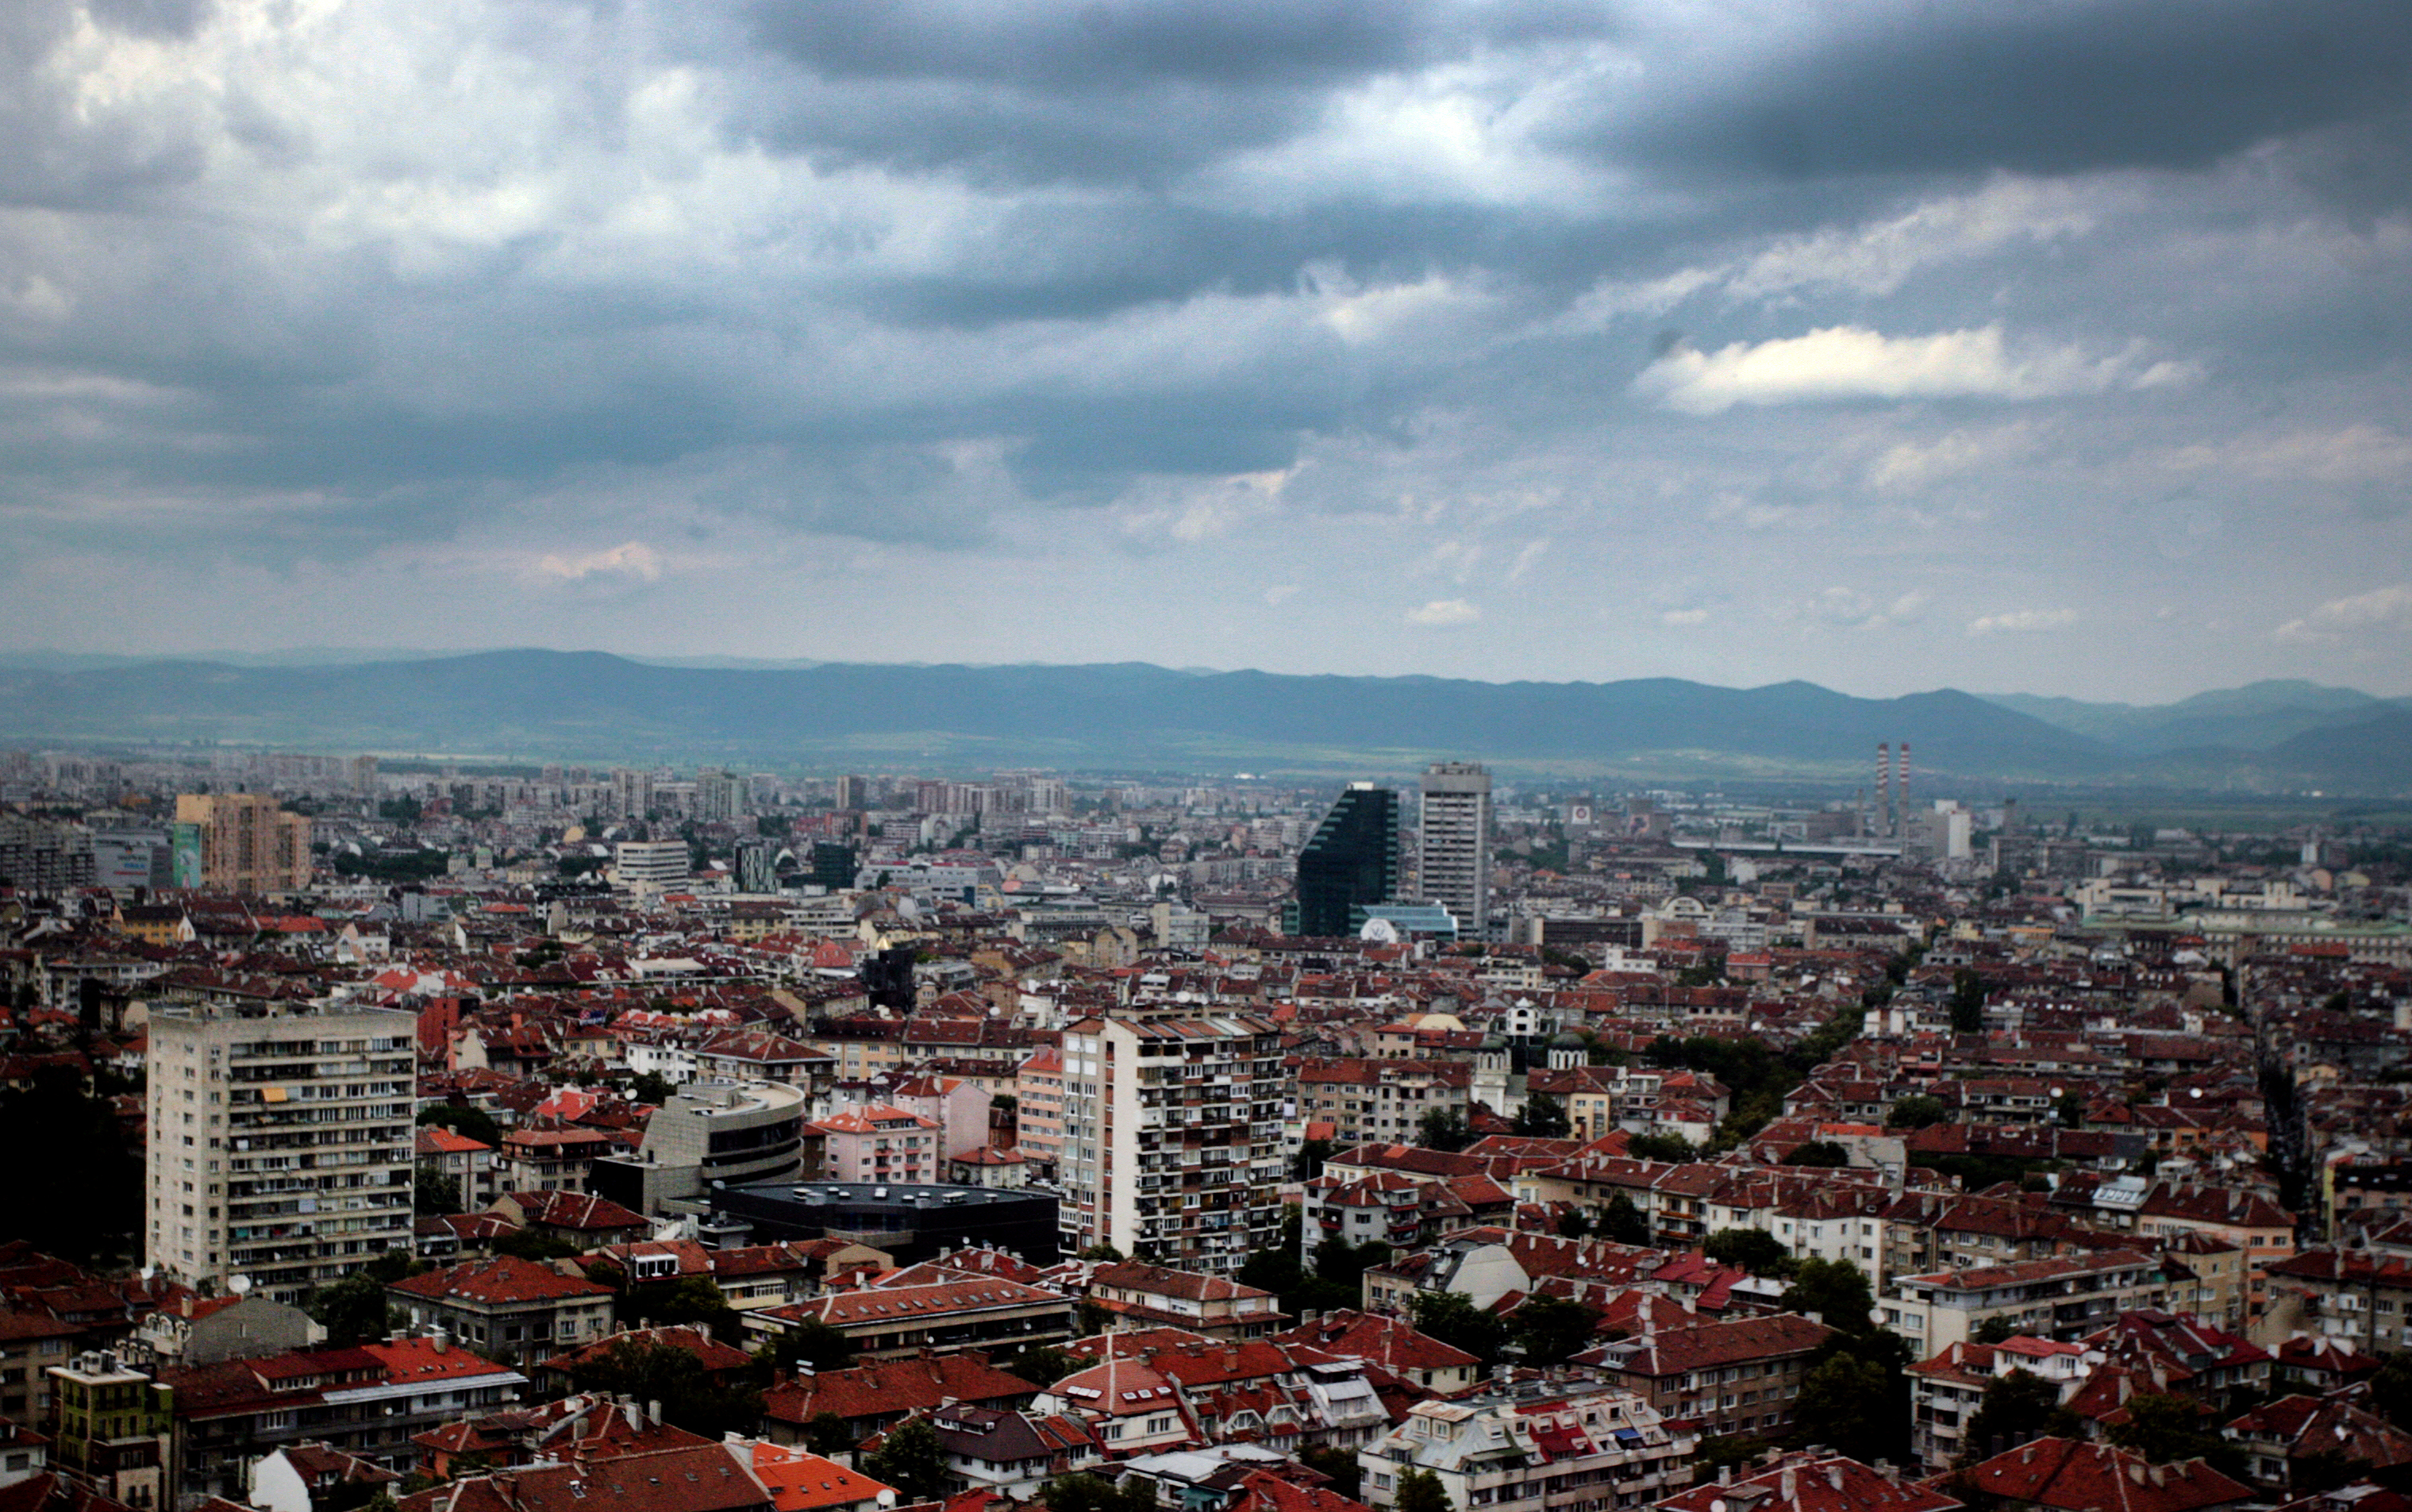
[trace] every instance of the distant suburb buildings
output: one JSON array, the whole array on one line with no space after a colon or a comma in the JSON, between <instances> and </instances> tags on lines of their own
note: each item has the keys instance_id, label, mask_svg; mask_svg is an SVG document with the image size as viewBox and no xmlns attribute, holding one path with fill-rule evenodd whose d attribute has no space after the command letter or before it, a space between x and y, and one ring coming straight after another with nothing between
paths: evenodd
<instances>
[{"instance_id":1,"label":"distant suburb buildings","mask_svg":"<svg viewBox=\"0 0 2412 1512\"><path fill-rule=\"evenodd\" d=\"M312 827L308 816L285 812L274 796L256 793L179 794L175 806L179 856L175 885L246 893L299 890L310 885L312 864Z\"/></svg>"}]
</instances>

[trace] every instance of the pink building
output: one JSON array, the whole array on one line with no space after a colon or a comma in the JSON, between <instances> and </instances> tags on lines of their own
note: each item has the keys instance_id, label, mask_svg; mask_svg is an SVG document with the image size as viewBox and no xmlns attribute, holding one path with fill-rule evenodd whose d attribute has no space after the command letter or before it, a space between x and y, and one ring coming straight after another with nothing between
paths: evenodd
<instances>
[{"instance_id":1,"label":"pink building","mask_svg":"<svg viewBox=\"0 0 2412 1512\"><path fill-rule=\"evenodd\" d=\"M1052 1176L1061 1156L1064 1098L1062 1056L1058 1047L1043 1047L1021 1065L1016 1079L1018 1146L1028 1161Z\"/></svg>"},{"instance_id":2,"label":"pink building","mask_svg":"<svg viewBox=\"0 0 2412 1512\"><path fill-rule=\"evenodd\" d=\"M824 1137L826 1178L851 1182L942 1182L946 1180L937 1122L890 1106L875 1105L847 1109L809 1125Z\"/></svg>"}]
</instances>

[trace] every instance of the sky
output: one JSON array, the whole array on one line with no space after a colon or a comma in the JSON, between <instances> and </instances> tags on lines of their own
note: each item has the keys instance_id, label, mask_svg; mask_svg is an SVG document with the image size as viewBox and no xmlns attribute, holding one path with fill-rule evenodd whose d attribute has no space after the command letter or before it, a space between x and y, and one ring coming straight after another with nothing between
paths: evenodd
<instances>
[{"instance_id":1,"label":"sky","mask_svg":"<svg viewBox=\"0 0 2412 1512\"><path fill-rule=\"evenodd\" d=\"M10 0L0 26L0 647L134 653L302 646L563 647L652 654L893 661L1087 662L1551 680L1675 676L1735 685L1803 678L1865 696L1942 686L2148 701L2275 676L2412 694L2412 14L2402 0L1102 0L1038 5L942 0Z\"/></svg>"}]
</instances>

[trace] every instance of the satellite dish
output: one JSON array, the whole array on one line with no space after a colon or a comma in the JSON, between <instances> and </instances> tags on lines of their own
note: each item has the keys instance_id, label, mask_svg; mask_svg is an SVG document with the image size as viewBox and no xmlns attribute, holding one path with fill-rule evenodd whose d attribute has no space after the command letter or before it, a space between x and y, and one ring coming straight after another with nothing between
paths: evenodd
<instances>
[{"instance_id":1,"label":"satellite dish","mask_svg":"<svg viewBox=\"0 0 2412 1512\"><path fill-rule=\"evenodd\" d=\"M2202 1089L2199 1087L2189 1088L2189 1095L2193 1098L2199 1099L2202 1095Z\"/></svg>"},{"instance_id":2,"label":"satellite dish","mask_svg":"<svg viewBox=\"0 0 2412 1512\"><path fill-rule=\"evenodd\" d=\"M239 1274L228 1278L228 1288L239 1297L248 1293L253 1284L251 1278Z\"/></svg>"},{"instance_id":3,"label":"satellite dish","mask_svg":"<svg viewBox=\"0 0 2412 1512\"><path fill-rule=\"evenodd\" d=\"M156 1267L146 1263L140 1270L139 1273L141 1281L147 1285L154 1278L156 1272Z\"/></svg>"}]
</instances>

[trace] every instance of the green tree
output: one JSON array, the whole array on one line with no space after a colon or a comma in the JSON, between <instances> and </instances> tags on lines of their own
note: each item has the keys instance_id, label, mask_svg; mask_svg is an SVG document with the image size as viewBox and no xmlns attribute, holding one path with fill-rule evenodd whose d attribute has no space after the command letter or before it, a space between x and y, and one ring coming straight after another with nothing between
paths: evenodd
<instances>
[{"instance_id":1,"label":"green tree","mask_svg":"<svg viewBox=\"0 0 2412 1512\"><path fill-rule=\"evenodd\" d=\"M2061 1404L2057 1386L2025 1370L2011 1370L1988 1381L1979 1406L1966 1420L1959 1463L1964 1467L2041 1436L2082 1437L2083 1423Z\"/></svg>"},{"instance_id":2,"label":"green tree","mask_svg":"<svg viewBox=\"0 0 2412 1512\"><path fill-rule=\"evenodd\" d=\"M1718 1264L1737 1267L1758 1276L1783 1276L1793 1269L1793 1257L1782 1243L1772 1235L1758 1229L1728 1228L1711 1233L1701 1244L1703 1255Z\"/></svg>"},{"instance_id":3,"label":"green tree","mask_svg":"<svg viewBox=\"0 0 2412 1512\"><path fill-rule=\"evenodd\" d=\"M1056 1477L1042 1487L1038 1497L1050 1512L1154 1512L1156 1502L1152 1490L1139 1483L1119 1487L1100 1475L1084 1472Z\"/></svg>"},{"instance_id":4,"label":"green tree","mask_svg":"<svg viewBox=\"0 0 2412 1512\"><path fill-rule=\"evenodd\" d=\"M1885 1125L1890 1128L1914 1130L1947 1122L1950 1117L1950 1109L1938 1098L1925 1094L1917 1094L1902 1098L1890 1109Z\"/></svg>"},{"instance_id":5,"label":"green tree","mask_svg":"<svg viewBox=\"0 0 2412 1512\"><path fill-rule=\"evenodd\" d=\"M581 1252L575 1244L529 1229L522 1229L497 1240L493 1245L493 1253L538 1262L576 1257Z\"/></svg>"},{"instance_id":6,"label":"green tree","mask_svg":"<svg viewBox=\"0 0 2412 1512\"><path fill-rule=\"evenodd\" d=\"M2126 1420L2106 1427L2105 1436L2114 1445L2132 1450L2156 1465L2203 1458L2226 1473L2237 1474L2243 1458L2233 1445L2204 1431L2205 1409L2193 1400L2173 1394L2141 1392L2126 1400Z\"/></svg>"},{"instance_id":7,"label":"green tree","mask_svg":"<svg viewBox=\"0 0 2412 1512\"><path fill-rule=\"evenodd\" d=\"M1973 1342L1981 1344L1999 1344L2017 1335L2017 1326L2007 1316L1997 1315L1986 1319L1978 1326L1973 1336Z\"/></svg>"},{"instance_id":8,"label":"green tree","mask_svg":"<svg viewBox=\"0 0 2412 1512\"><path fill-rule=\"evenodd\" d=\"M861 1471L866 1475L896 1489L900 1500L906 1503L935 1501L946 1496L949 1487L944 1453L934 1431L925 1418L908 1417L887 1433L878 1448L861 1461Z\"/></svg>"},{"instance_id":9,"label":"green tree","mask_svg":"<svg viewBox=\"0 0 2412 1512\"><path fill-rule=\"evenodd\" d=\"M464 1103L441 1103L420 1109L415 1122L421 1126L439 1126L498 1150L502 1142L501 1131L492 1117L481 1109Z\"/></svg>"},{"instance_id":10,"label":"green tree","mask_svg":"<svg viewBox=\"0 0 2412 1512\"><path fill-rule=\"evenodd\" d=\"M1569 1207L1566 1212L1560 1216L1555 1226L1557 1236L1571 1239L1581 1239L1591 1235L1593 1225L1592 1218L1586 1211L1579 1207Z\"/></svg>"},{"instance_id":11,"label":"green tree","mask_svg":"<svg viewBox=\"0 0 2412 1512\"><path fill-rule=\"evenodd\" d=\"M1819 1445L1864 1462L1882 1457L1889 1443L1887 1425L1877 1420L1885 1415L1875 1408L1891 1395L1886 1371L1880 1363L1837 1353L1811 1369L1802 1378L1795 1406L1793 1439L1796 1445Z\"/></svg>"},{"instance_id":12,"label":"green tree","mask_svg":"<svg viewBox=\"0 0 2412 1512\"><path fill-rule=\"evenodd\" d=\"M1486 1375L1497 1358L1506 1331L1498 1317L1476 1307L1465 1295L1450 1292L1419 1292L1412 1303L1412 1321L1417 1330L1476 1357Z\"/></svg>"},{"instance_id":13,"label":"green tree","mask_svg":"<svg viewBox=\"0 0 2412 1512\"><path fill-rule=\"evenodd\" d=\"M1848 1334L1860 1335L1872 1331L1874 1299L1867 1276L1852 1261L1808 1258L1798 1262L1791 1281L1779 1301L1785 1311L1816 1314L1826 1325Z\"/></svg>"},{"instance_id":14,"label":"green tree","mask_svg":"<svg viewBox=\"0 0 2412 1512\"><path fill-rule=\"evenodd\" d=\"M816 1317L801 1319L783 1329L779 1343L779 1352L783 1358L808 1364L816 1371L846 1369L854 1363L855 1345L845 1333Z\"/></svg>"},{"instance_id":15,"label":"green tree","mask_svg":"<svg viewBox=\"0 0 2412 1512\"><path fill-rule=\"evenodd\" d=\"M2369 1407L2398 1428L2412 1428L2412 1354L2397 1353L2384 1357L2380 1369L2371 1376L2369 1387Z\"/></svg>"},{"instance_id":16,"label":"green tree","mask_svg":"<svg viewBox=\"0 0 2412 1512\"><path fill-rule=\"evenodd\" d=\"M1566 1138L1572 1127L1568 1116L1557 1100L1545 1094L1530 1094L1511 1123L1511 1131L1520 1136L1556 1138Z\"/></svg>"},{"instance_id":17,"label":"green tree","mask_svg":"<svg viewBox=\"0 0 2412 1512\"><path fill-rule=\"evenodd\" d=\"M1523 1363L1537 1366L1557 1366L1592 1346L1600 1312L1587 1304L1569 1299L1544 1297L1534 1299L1518 1307L1507 1321L1511 1338L1523 1351Z\"/></svg>"},{"instance_id":18,"label":"green tree","mask_svg":"<svg viewBox=\"0 0 2412 1512\"><path fill-rule=\"evenodd\" d=\"M1625 1193L1619 1191L1612 1194L1602 1209L1595 1228L1597 1236L1616 1243L1646 1248L1652 1242L1649 1224L1646 1217Z\"/></svg>"},{"instance_id":19,"label":"green tree","mask_svg":"<svg viewBox=\"0 0 2412 1512\"><path fill-rule=\"evenodd\" d=\"M1295 1456L1302 1464L1331 1478L1331 1490L1353 1501L1358 1499L1360 1483L1360 1467L1355 1452L1323 1445L1310 1445L1298 1451Z\"/></svg>"},{"instance_id":20,"label":"green tree","mask_svg":"<svg viewBox=\"0 0 2412 1512\"><path fill-rule=\"evenodd\" d=\"M699 1275L682 1279L640 1284L625 1291L615 1305L621 1323L631 1327L640 1319L651 1327L709 1325L715 1339L733 1343L743 1335L742 1319L712 1279Z\"/></svg>"},{"instance_id":21,"label":"green tree","mask_svg":"<svg viewBox=\"0 0 2412 1512\"><path fill-rule=\"evenodd\" d=\"M665 1422L715 1439L732 1430L748 1430L759 1419L760 1392L744 1385L723 1387L712 1381L697 1354L674 1345L625 1338L613 1342L607 1350L570 1372L571 1384L578 1390L618 1394L641 1402L660 1402Z\"/></svg>"},{"instance_id":22,"label":"green tree","mask_svg":"<svg viewBox=\"0 0 2412 1512\"><path fill-rule=\"evenodd\" d=\"M1282 1296L1295 1290L1303 1278L1301 1253L1302 1216L1299 1203L1285 1204L1279 1238L1273 1245L1251 1253L1235 1275L1240 1284Z\"/></svg>"},{"instance_id":23,"label":"green tree","mask_svg":"<svg viewBox=\"0 0 2412 1512\"><path fill-rule=\"evenodd\" d=\"M1125 1258L1124 1255L1110 1243L1101 1241L1089 1245L1079 1252L1079 1259L1110 1263L1121 1263Z\"/></svg>"},{"instance_id":24,"label":"green tree","mask_svg":"<svg viewBox=\"0 0 2412 1512\"><path fill-rule=\"evenodd\" d=\"M1848 1152L1840 1144L1828 1140L1810 1140L1797 1147L1785 1157L1784 1164L1788 1166L1840 1168L1849 1166Z\"/></svg>"},{"instance_id":25,"label":"green tree","mask_svg":"<svg viewBox=\"0 0 2412 1512\"><path fill-rule=\"evenodd\" d=\"M1321 1174L1324 1165L1333 1152L1332 1140L1318 1138L1311 1138L1303 1141L1293 1162L1292 1174L1294 1179L1302 1182L1310 1181Z\"/></svg>"},{"instance_id":26,"label":"green tree","mask_svg":"<svg viewBox=\"0 0 2412 1512\"><path fill-rule=\"evenodd\" d=\"M676 1089L669 1079L658 1073L650 1071L637 1075L629 1085L629 1096L636 1102L658 1107L666 1105L675 1094Z\"/></svg>"},{"instance_id":27,"label":"green tree","mask_svg":"<svg viewBox=\"0 0 2412 1512\"><path fill-rule=\"evenodd\" d=\"M1460 1151L1472 1142L1473 1137L1462 1109L1434 1108L1426 1110L1418 1122L1418 1143L1422 1147L1449 1152Z\"/></svg>"},{"instance_id":28,"label":"green tree","mask_svg":"<svg viewBox=\"0 0 2412 1512\"><path fill-rule=\"evenodd\" d=\"M462 1210L461 1189L457 1178L439 1170L431 1162L419 1162L414 1172L414 1212L422 1216L459 1213Z\"/></svg>"},{"instance_id":29,"label":"green tree","mask_svg":"<svg viewBox=\"0 0 2412 1512\"><path fill-rule=\"evenodd\" d=\"M1963 968L1954 975L1949 1003L1951 1027L1955 1034L1981 1034L1984 1028L1983 1014L1986 999L1986 990L1980 977L1972 970Z\"/></svg>"},{"instance_id":30,"label":"green tree","mask_svg":"<svg viewBox=\"0 0 2412 1512\"><path fill-rule=\"evenodd\" d=\"M1641 1134L1630 1137L1627 1145L1627 1154L1636 1159L1669 1163L1684 1163L1694 1160L1699 1152L1695 1146L1679 1135L1669 1134Z\"/></svg>"},{"instance_id":31,"label":"green tree","mask_svg":"<svg viewBox=\"0 0 2412 1512\"><path fill-rule=\"evenodd\" d=\"M1409 1468L1401 1475L1392 1512L1456 1512L1436 1475L1420 1469Z\"/></svg>"},{"instance_id":32,"label":"green tree","mask_svg":"<svg viewBox=\"0 0 2412 1512\"><path fill-rule=\"evenodd\" d=\"M856 1441L848 1423L833 1412L824 1410L815 1415L805 1425L804 1446L810 1452L826 1457L851 1451Z\"/></svg>"},{"instance_id":33,"label":"green tree","mask_svg":"<svg viewBox=\"0 0 2412 1512\"><path fill-rule=\"evenodd\" d=\"M1061 1350L1049 1345L1024 1348L1003 1361L999 1368L1007 1373L1043 1388L1085 1364Z\"/></svg>"},{"instance_id":34,"label":"green tree","mask_svg":"<svg viewBox=\"0 0 2412 1512\"><path fill-rule=\"evenodd\" d=\"M138 1259L143 1167L111 1105L73 1064L61 1063L37 1066L26 1086L0 1094L0 1136L7 1149L38 1156L0 1161L0 1212L7 1213L9 1237L28 1240L49 1254L82 1263Z\"/></svg>"},{"instance_id":35,"label":"green tree","mask_svg":"<svg viewBox=\"0 0 2412 1512\"><path fill-rule=\"evenodd\" d=\"M315 1291L303 1309L327 1330L327 1345L336 1347L382 1341L389 1331L390 1312L385 1282L360 1271Z\"/></svg>"},{"instance_id":36,"label":"green tree","mask_svg":"<svg viewBox=\"0 0 2412 1512\"><path fill-rule=\"evenodd\" d=\"M1704 1482L1714 1477L1715 1473L1727 1467L1746 1465L1759 1459L1771 1446L1768 1440L1758 1435L1738 1433L1702 1438L1692 1462L1695 1477Z\"/></svg>"},{"instance_id":37,"label":"green tree","mask_svg":"<svg viewBox=\"0 0 2412 1512\"><path fill-rule=\"evenodd\" d=\"M1315 1271L1318 1278L1333 1285L1346 1288L1353 1299L1360 1295L1362 1276L1365 1270L1387 1263L1392 1256L1390 1246L1378 1240L1371 1240L1360 1245L1352 1245L1335 1236L1322 1241L1315 1251Z\"/></svg>"}]
</instances>

